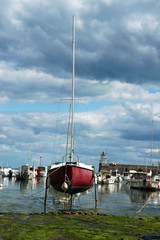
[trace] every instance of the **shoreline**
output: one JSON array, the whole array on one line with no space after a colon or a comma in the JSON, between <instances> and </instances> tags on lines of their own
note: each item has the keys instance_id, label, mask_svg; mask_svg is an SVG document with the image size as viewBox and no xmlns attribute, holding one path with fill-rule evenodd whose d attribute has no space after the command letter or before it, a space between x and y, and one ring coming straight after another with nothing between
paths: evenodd
<instances>
[{"instance_id":1,"label":"shoreline","mask_svg":"<svg viewBox=\"0 0 160 240\"><path fill-rule=\"evenodd\" d=\"M73 239L77 240L94 239L96 240L99 239L103 240L108 239L122 239L143 239L147 240L154 239L160 239L160 217L141 217L127 216L111 215L89 212L83 211L61 210L61 211L45 213L8 213L0 212L0 239L7 240L13 239L14 240L20 239L47 240L51 239L64 240Z\"/></svg>"}]
</instances>

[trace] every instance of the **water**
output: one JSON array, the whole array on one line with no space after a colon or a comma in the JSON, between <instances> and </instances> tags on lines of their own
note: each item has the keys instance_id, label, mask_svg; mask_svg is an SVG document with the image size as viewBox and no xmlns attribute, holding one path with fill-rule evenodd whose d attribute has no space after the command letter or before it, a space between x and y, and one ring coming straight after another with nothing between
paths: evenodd
<instances>
[{"instance_id":1,"label":"water","mask_svg":"<svg viewBox=\"0 0 160 240\"><path fill-rule=\"evenodd\" d=\"M72 207L71 205L70 196L57 192L52 189L48 189L47 194L46 208L46 212L52 212L64 209L68 210L72 208L74 210L82 210L102 213L109 214L121 215L136 216L160 216L160 191L154 192L148 192L137 190L130 189L126 183L119 183L121 184L100 185L94 186L88 191L74 196L72 202ZM45 184L45 178L39 178L32 180L26 181L17 181L13 178L11 179L7 178L0 178L0 184L3 184L3 187L0 187L0 212L10 212L17 213L15 212L32 213L40 213L44 212ZM95 199L95 190L96 188L97 206Z\"/></svg>"}]
</instances>

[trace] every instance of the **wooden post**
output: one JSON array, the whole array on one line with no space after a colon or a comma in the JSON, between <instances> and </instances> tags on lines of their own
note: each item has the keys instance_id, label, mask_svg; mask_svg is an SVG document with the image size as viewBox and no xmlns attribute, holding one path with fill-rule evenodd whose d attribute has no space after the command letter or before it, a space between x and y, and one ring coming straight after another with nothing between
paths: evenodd
<instances>
[{"instance_id":1,"label":"wooden post","mask_svg":"<svg viewBox=\"0 0 160 240\"><path fill-rule=\"evenodd\" d=\"M47 195L48 181L48 175L46 178L45 192L44 206L44 213L46 213L46 205Z\"/></svg>"},{"instance_id":2,"label":"wooden post","mask_svg":"<svg viewBox=\"0 0 160 240\"><path fill-rule=\"evenodd\" d=\"M97 190L96 192L97 188L97 176L95 176L95 210L97 207Z\"/></svg>"},{"instance_id":3,"label":"wooden post","mask_svg":"<svg viewBox=\"0 0 160 240\"><path fill-rule=\"evenodd\" d=\"M70 206L70 211L72 208L72 193L71 195L71 199Z\"/></svg>"}]
</instances>

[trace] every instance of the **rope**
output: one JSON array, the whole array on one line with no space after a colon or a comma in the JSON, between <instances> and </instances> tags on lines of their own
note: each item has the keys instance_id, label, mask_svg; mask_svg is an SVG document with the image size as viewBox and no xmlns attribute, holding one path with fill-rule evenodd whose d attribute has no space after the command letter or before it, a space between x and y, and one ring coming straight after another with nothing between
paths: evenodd
<instances>
[{"instance_id":1,"label":"rope","mask_svg":"<svg viewBox=\"0 0 160 240\"><path fill-rule=\"evenodd\" d=\"M151 193L148 198L144 204L141 208L141 209L136 212L136 214L140 213L142 210L146 205L148 201L152 195Z\"/></svg>"},{"instance_id":2,"label":"rope","mask_svg":"<svg viewBox=\"0 0 160 240\"><path fill-rule=\"evenodd\" d=\"M0 207L5 204L12 200L13 199L19 196L19 195L23 193L24 192L19 192L19 193L5 202L2 203L1 202Z\"/></svg>"},{"instance_id":3,"label":"rope","mask_svg":"<svg viewBox=\"0 0 160 240\"><path fill-rule=\"evenodd\" d=\"M20 192L16 195L4 202L0 204L0 207L5 204L9 202L17 197L22 194L24 193L22 192L24 191ZM59 169L60 167L56 169L46 176L48 177L53 173ZM29 187L28 191L30 189ZM45 189L41 190L42 191ZM36 192L35 194L37 194ZM38 191L38 193L39 193L39 192Z\"/></svg>"},{"instance_id":4,"label":"rope","mask_svg":"<svg viewBox=\"0 0 160 240\"><path fill-rule=\"evenodd\" d=\"M48 174L47 173L47 177L48 177L55 172L61 168L61 166L57 168L53 171Z\"/></svg>"},{"instance_id":5,"label":"rope","mask_svg":"<svg viewBox=\"0 0 160 240\"><path fill-rule=\"evenodd\" d=\"M4 202L0 204L0 207L5 204L9 202L17 197L22 194L23 194L23 190L22 192L20 192L16 195ZM61 166L57 168L53 171L51 171L48 175L47 173L47 178L52 174L54 173L61 168ZM68 175L67 177L67 172L65 175L65 179L68 184L71 185L71 183L72 179L70 182ZM45 188L42 189L42 190L38 192L33 195L30 196L33 196L45 190ZM28 190L29 192L30 187ZM63 192L65 192L68 190L66 189L67 190Z\"/></svg>"}]
</instances>

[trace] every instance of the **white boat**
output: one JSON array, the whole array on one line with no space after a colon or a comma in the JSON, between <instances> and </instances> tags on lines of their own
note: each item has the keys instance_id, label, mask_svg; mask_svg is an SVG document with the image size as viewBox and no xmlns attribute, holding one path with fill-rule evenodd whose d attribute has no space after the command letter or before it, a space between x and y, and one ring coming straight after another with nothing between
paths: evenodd
<instances>
[{"instance_id":1,"label":"white boat","mask_svg":"<svg viewBox=\"0 0 160 240\"><path fill-rule=\"evenodd\" d=\"M113 181L108 180L111 178L111 171L109 170L108 172L107 170L101 173L102 175L101 181L102 179L101 183L103 184L108 183Z\"/></svg>"},{"instance_id":2,"label":"white boat","mask_svg":"<svg viewBox=\"0 0 160 240\"><path fill-rule=\"evenodd\" d=\"M128 179L128 182L130 186L130 188L132 188L144 190L148 190L152 191L154 190L158 190L158 182L152 179L147 172L136 172L136 174L135 172L129 181Z\"/></svg>"},{"instance_id":3,"label":"white boat","mask_svg":"<svg viewBox=\"0 0 160 240\"><path fill-rule=\"evenodd\" d=\"M3 167L3 171L1 168L1 171L2 177L12 177L12 168L8 167Z\"/></svg>"},{"instance_id":4,"label":"white boat","mask_svg":"<svg viewBox=\"0 0 160 240\"><path fill-rule=\"evenodd\" d=\"M36 173L35 168L34 166L31 166L27 164L26 165L22 165L19 169L17 173L16 178L18 180L30 180L36 177Z\"/></svg>"},{"instance_id":5,"label":"white boat","mask_svg":"<svg viewBox=\"0 0 160 240\"><path fill-rule=\"evenodd\" d=\"M4 166L0 166L0 177L3 177L4 172L3 167Z\"/></svg>"},{"instance_id":6,"label":"white boat","mask_svg":"<svg viewBox=\"0 0 160 240\"><path fill-rule=\"evenodd\" d=\"M97 177L97 183L100 184L102 183L103 179L102 174L100 173L98 173L96 177Z\"/></svg>"},{"instance_id":7,"label":"white boat","mask_svg":"<svg viewBox=\"0 0 160 240\"><path fill-rule=\"evenodd\" d=\"M116 181L117 183L121 183L123 181L121 175L119 174L117 174L117 178Z\"/></svg>"},{"instance_id":8,"label":"white boat","mask_svg":"<svg viewBox=\"0 0 160 240\"><path fill-rule=\"evenodd\" d=\"M101 178L98 179L101 179L101 183L104 184L110 184L115 183L115 182L117 178L118 177L116 177L112 175L112 171L110 170L111 171L106 171L103 173ZM99 182L100 184L100 181Z\"/></svg>"},{"instance_id":9,"label":"white boat","mask_svg":"<svg viewBox=\"0 0 160 240\"><path fill-rule=\"evenodd\" d=\"M118 183L122 182L122 179L120 173L119 175L117 168L116 170L112 171L114 170L111 171L111 176L107 178L107 183L111 184L114 183Z\"/></svg>"},{"instance_id":10,"label":"white boat","mask_svg":"<svg viewBox=\"0 0 160 240\"><path fill-rule=\"evenodd\" d=\"M3 177L12 177L12 168L8 167L4 167L3 170Z\"/></svg>"},{"instance_id":11,"label":"white boat","mask_svg":"<svg viewBox=\"0 0 160 240\"><path fill-rule=\"evenodd\" d=\"M123 181L127 181L130 180L131 176L132 178L133 173L137 172L134 170L130 170L127 172L122 172L122 175L121 176Z\"/></svg>"},{"instance_id":12,"label":"white boat","mask_svg":"<svg viewBox=\"0 0 160 240\"><path fill-rule=\"evenodd\" d=\"M19 173L18 169L12 169L12 177L17 177L15 176Z\"/></svg>"},{"instance_id":13,"label":"white boat","mask_svg":"<svg viewBox=\"0 0 160 240\"><path fill-rule=\"evenodd\" d=\"M160 189L160 174L158 174L154 176L153 179L153 180L158 182L158 189Z\"/></svg>"},{"instance_id":14,"label":"white boat","mask_svg":"<svg viewBox=\"0 0 160 240\"><path fill-rule=\"evenodd\" d=\"M116 177L111 175L110 177L106 179L106 183L109 184L114 184L115 183L117 178Z\"/></svg>"},{"instance_id":15,"label":"white boat","mask_svg":"<svg viewBox=\"0 0 160 240\"><path fill-rule=\"evenodd\" d=\"M46 166L38 166L36 170L35 168L35 170L37 173L36 177L47 177L48 171L48 167Z\"/></svg>"},{"instance_id":16,"label":"white boat","mask_svg":"<svg viewBox=\"0 0 160 240\"><path fill-rule=\"evenodd\" d=\"M117 170L113 171L109 170L108 172L107 170L103 172L99 172L97 175L97 183L106 184L110 184L123 182L122 181L121 175L117 173L119 171Z\"/></svg>"},{"instance_id":17,"label":"white boat","mask_svg":"<svg viewBox=\"0 0 160 240\"><path fill-rule=\"evenodd\" d=\"M36 170L35 168L37 175L37 177L47 177L48 171L48 167L47 166L43 166L42 163L42 156L40 156L40 163L38 167L37 168Z\"/></svg>"}]
</instances>

